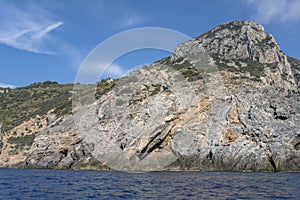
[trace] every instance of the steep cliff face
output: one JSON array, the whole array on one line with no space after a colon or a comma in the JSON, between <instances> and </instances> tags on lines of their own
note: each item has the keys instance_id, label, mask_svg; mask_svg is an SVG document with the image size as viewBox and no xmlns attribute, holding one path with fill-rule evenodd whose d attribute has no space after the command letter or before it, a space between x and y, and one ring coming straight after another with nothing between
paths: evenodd
<instances>
[{"instance_id":1,"label":"steep cliff face","mask_svg":"<svg viewBox=\"0 0 300 200\"><path fill-rule=\"evenodd\" d=\"M96 102L79 110L71 117L62 121L58 126L48 127L36 135L35 139L22 166L54 168L86 168L128 170L243 170L263 171L300 170L300 145L299 62L284 55L272 35L265 32L262 26L250 21L224 23L201 36L178 46L171 56L133 72L127 77L120 79L113 89L107 92Z\"/></svg>"}]
</instances>

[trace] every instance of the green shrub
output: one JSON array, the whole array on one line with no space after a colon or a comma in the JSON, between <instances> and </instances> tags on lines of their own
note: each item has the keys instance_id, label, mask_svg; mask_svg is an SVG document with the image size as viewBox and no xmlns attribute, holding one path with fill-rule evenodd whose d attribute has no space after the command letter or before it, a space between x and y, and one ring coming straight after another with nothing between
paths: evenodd
<instances>
[{"instance_id":1,"label":"green shrub","mask_svg":"<svg viewBox=\"0 0 300 200\"><path fill-rule=\"evenodd\" d=\"M35 134L31 134L33 135L26 135L18 137L9 137L8 139L8 143L13 144L15 145L15 149L19 149L20 150L24 149L24 147L28 146L30 147L33 143L35 138Z\"/></svg>"},{"instance_id":2,"label":"green shrub","mask_svg":"<svg viewBox=\"0 0 300 200\"><path fill-rule=\"evenodd\" d=\"M107 81L109 80L107 79L103 80L101 82L97 83L96 93L95 95L96 99L100 99L101 97L102 96L111 90L118 82L117 80L113 79L111 81Z\"/></svg>"}]
</instances>

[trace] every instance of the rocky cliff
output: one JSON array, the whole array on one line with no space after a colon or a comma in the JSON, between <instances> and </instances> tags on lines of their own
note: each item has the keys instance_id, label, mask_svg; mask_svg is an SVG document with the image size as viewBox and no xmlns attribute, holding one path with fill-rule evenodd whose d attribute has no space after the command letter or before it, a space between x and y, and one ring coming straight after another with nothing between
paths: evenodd
<instances>
[{"instance_id":1,"label":"rocky cliff","mask_svg":"<svg viewBox=\"0 0 300 200\"><path fill-rule=\"evenodd\" d=\"M102 83L104 90L97 101L79 109L70 117L63 117L60 121L39 131L21 159L15 157L13 163L7 155L5 160L0 158L0 164L5 167L20 166L18 167L92 169L141 170L222 170L239 171L243 170L256 171L300 171L300 121L299 86L300 62L285 55L280 49L273 36L265 32L262 26L250 21L235 21L229 23L225 23L198 37L179 45L171 56L144 67L117 81L107 80ZM3 136L2 153L9 137Z\"/></svg>"}]
</instances>

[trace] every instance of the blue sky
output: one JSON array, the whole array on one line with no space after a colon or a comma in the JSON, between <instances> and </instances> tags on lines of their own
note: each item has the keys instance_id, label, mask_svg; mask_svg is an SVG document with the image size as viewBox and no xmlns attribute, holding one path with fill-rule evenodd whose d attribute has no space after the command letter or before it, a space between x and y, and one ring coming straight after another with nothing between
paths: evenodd
<instances>
[{"instance_id":1,"label":"blue sky","mask_svg":"<svg viewBox=\"0 0 300 200\"><path fill-rule=\"evenodd\" d=\"M236 20L253 20L263 25L266 31L272 33L283 51L290 56L300 59L300 53L299 49L300 43L300 0L213 0L209 1L195 0L127 0L91 0L87 1L75 0L71 1L33 0L0 0L0 86L24 86L36 82L50 80L62 83L71 83L75 81L76 75L81 63L91 50L101 42L117 33L134 28L143 27L160 27L172 29L183 33L191 37L195 37L224 22ZM125 72L128 68L152 62L168 55L170 53L154 50L146 50L138 52L133 52L120 58L111 66L112 76L116 77Z\"/></svg>"}]
</instances>

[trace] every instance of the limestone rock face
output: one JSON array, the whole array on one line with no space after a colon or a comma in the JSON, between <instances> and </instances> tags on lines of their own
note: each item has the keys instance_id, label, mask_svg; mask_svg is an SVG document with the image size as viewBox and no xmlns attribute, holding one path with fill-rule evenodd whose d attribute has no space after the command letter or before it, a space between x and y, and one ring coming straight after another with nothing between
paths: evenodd
<instances>
[{"instance_id":1,"label":"limestone rock face","mask_svg":"<svg viewBox=\"0 0 300 200\"><path fill-rule=\"evenodd\" d=\"M184 43L180 45L176 48L174 53L177 57L181 57L190 53L195 52L200 50L198 49L204 49L208 52L212 54L217 54L220 58L227 59L249 59L263 63L271 63L282 62L283 56L278 45L272 35L265 32L263 27L251 21L235 21L231 22L225 23L211 30L207 33L196 38L188 42Z\"/></svg>"},{"instance_id":2,"label":"limestone rock face","mask_svg":"<svg viewBox=\"0 0 300 200\"><path fill-rule=\"evenodd\" d=\"M293 75L293 71L288 60L287 56L283 54L273 36L265 31L262 26L251 21L235 21L225 23L194 39L180 45L176 48L172 57L173 61L181 57L201 51L204 51L208 53L217 61L233 61L233 65L237 65L232 69L242 70L243 66L246 63L249 67L254 68L251 64L258 63L262 66L260 70L264 70L263 75L265 75L265 81L273 85L278 88L289 90L298 90L295 86L295 80Z\"/></svg>"},{"instance_id":3,"label":"limestone rock face","mask_svg":"<svg viewBox=\"0 0 300 200\"><path fill-rule=\"evenodd\" d=\"M236 21L223 24L201 36L178 46L170 57L144 67L119 80L116 86L92 104L84 106L71 117L64 120L60 125L46 128L37 135L28 153L24 166L30 167L91 169L142 170L220 170L239 171L243 170L256 171L300 171L300 99L297 60L293 60L282 53L274 38L264 31L263 27L251 21Z\"/></svg>"},{"instance_id":4,"label":"limestone rock face","mask_svg":"<svg viewBox=\"0 0 300 200\"><path fill-rule=\"evenodd\" d=\"M30 155L26 160L26 166L34 168L57 168L61 169L78 168L85 169L83 168L94 169L101 169L101 163L94 160L90 153L91 150L89 146L84 144L81 138L77 137L75 127L72 118L70 118L60 123L62 124L54 128L50 128L46 130L35 138L35 141L31 148L29 153Z\"/></svg>"}]
</instances>

